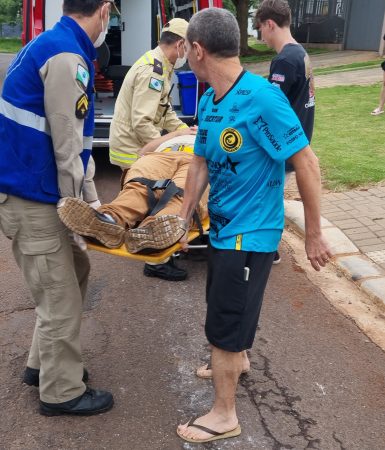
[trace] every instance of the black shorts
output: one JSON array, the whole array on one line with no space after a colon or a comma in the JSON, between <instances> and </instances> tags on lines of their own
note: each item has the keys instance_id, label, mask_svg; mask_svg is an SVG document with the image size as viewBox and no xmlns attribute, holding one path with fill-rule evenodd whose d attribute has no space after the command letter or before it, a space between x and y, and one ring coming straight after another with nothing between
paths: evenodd
<instances>
[{"instance_id":1,"label":"black shorts","mask_svg":"<svg viewBox=\"0 0 385 450\"><path fill-rule=\"evenodd\" d=\"M385 70L385 61L384 61L381 63L381 67L384 72Z\"/></svg>"},{"instance_id":2,"label":"black shorts","mask_svg":"<svg viewBox=\"0 0 385 450\"><path fill-rule=\"evenodd\" d=\"M208 270L206 291L207 311L205 329L208 341L214 346L230 352L239 352L251 348L254 340L263 299L264 292L273 262L275 252L263 253L216 249L210 246L208 258ZM244 275L249 272L248 281Z\"/></svg>"}]
</instances>

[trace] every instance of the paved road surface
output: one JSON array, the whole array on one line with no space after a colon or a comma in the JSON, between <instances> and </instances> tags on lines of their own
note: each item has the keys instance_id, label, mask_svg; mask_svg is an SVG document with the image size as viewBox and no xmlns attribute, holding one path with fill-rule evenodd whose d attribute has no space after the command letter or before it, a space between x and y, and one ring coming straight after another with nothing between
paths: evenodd
<instances>
[{"instance_id":1,"label":"paved road surface","mask_svg":"<svg viewBox=\"0 0 385 450\"><path fill-rule=\"evenodd\" d=\"M12 54L8 54L0 53L0 93L2 86L4 77L8 66L14 57L14 55Z\"/></svg>"},{"instance_id":2,"label":"paved road surface","mask_svg":"<svg viewBox=\"0 0 385 450\"><path fill-rule=\"evenodd\" d=\"M382 80L382 70L379 68L365 69L357 71L335 73L337 74L320 75L316 76L316 87L328 87L336 85L367 84L372 84ZM341 52L332 52L316 55L311 55L312 64L314 68L328 67L372 60L378 58L378 53L374 52L348 51ZM246 69L264 76L269 74L270 61L266 61L260 63L244 64Z\"/></svg>"},{"instance_id":3,"label":"paved road surface","mask_svg":"<svg viewBox=\"0 0 385 450\"><path fill-rule=\"evenodd\" d=\"M190 258L179 263L189 271L190 279L181 283L170 283L142 277L142 264L97 253L90 253L92 265L88 304L83 327L84 358L91 375L91 386L112 389L116 399L116 407L106 415L84 418L63 417L55 418L42 417L37 412L38 395L36 389L21 385L20 378L25 362L34 323L33 304L11 255L11 243L0 234L0 403L2 410L0 425L0 450L102 450L156 450L193 449L284 450L288 449L349 450L380 450L385 448L385 358L383 352L368 340L351 321L338 313L295 263L287 248L283 246L283 264L274 267L269 283L259 331L251 354L252 372L241 380L237 396L239 416L243 429L242 435L236 439L203 446L184 445L175 434L176 423L198 413L204 413L210 404L212 393L211 384L194 377L194 369L208 353L203 333L205 264ZM120 172L109 166L102 150L97 157L97 183L103 201L111 200L117 191Z\"/></svg>"},{"instance_id":4,"label":"paved road surface","mask_svg":"<svg viewBox=\"0 0 385 450\"><path fill-rule=\"evenodd\" d=\"M319 75L315 76L315 82L317 88L329 87L339 85L368 85L381 82L383 78L383 70L379 67L375 67L377 68L364 69L353 71L334 73L323 75Z\"/></svg>"},{"instance_id":5,"label":"paved road surface","mask_svg":"<svg viewBox=\"0 0 385 450\"><path fill-rule=\"evenodd\" d=\"M378 53L374 52L358 51L332 51L334 52L320 53L322 54L311 55L312 64L314 68L326 67L349 64L356 62L362 62L372 60L378 58ZM261 75L268 75L270 65L270 61L264 61L260 63L248 63L244 64L246 69Z\"/></svg>"},{"instance_id":6,"label":"paved road surface","mask_svg":"<svg viewBox=\"0 0 385 450\"><path fill-rule=\"evenodd\" d=\"M189 279L181 284L142 277L142 264L97 253L90 253L92 264L89 301L83 328L85 361L91 375L91 386L112 389L116 399L116 407L106 415L87 418L44 418L36 412L38 396L36 389L22 386L20 380L33 328L34 313L30 296L20 279L19 272L11 258L10 242L0 236L0 402L3 412L0 423L0 450L70 450L133 450L216 449L263 450L305 449L334 450L372 450L385 448L385 358L383 352L366 338L351 321L340 315L308 280L284 247L282 265L274 267L269 283L258 336L251 354L252 372L242 379L237 395L239 417L244 431L239 438L204 446L192 446L181 442L174 433L177 422L207 410L212 396L211 383L194 378L194 369L208 353L203 333L205 264L191 259L181 261L180 265L189 269ZM100 154L97 162L99 175L97 180L103 201L111 200L117 187L119 174L118 170L100 170L108 161Z\"/></svg>"}]
</instances>

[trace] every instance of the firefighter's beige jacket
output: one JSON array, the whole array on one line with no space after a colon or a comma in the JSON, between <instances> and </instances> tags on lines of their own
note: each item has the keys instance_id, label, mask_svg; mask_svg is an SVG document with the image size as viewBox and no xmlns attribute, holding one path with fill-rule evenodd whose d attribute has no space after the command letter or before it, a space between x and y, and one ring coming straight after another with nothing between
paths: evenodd
<instances>
[{"instance_id":1,"label":"firefighter's beige jacket","mask_svg":"<svg viewBox=\"0 0 385 450\"><path fill-rule=\"evenodd\" d=\"M110 162L125 169L137 160L139 150L151 140L159 137L162 130L173 131L186 125L178 119L170 104L169 97L173 67L167 59L159 46L153 50L146 52L132 67L126 76L116 102L114 114L110 130Z\"/></svg>"}]
</instances>

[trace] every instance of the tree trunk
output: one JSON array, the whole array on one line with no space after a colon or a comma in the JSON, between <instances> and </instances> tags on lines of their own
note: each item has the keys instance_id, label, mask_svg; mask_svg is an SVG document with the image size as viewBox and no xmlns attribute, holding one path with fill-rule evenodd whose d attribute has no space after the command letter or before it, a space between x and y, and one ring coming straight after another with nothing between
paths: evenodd
<instances>
[{"instance_id":1,"label":"tree trunk","mask_svg":"<svg viewBox=\"0 0 385 450\"><path fill-rule=\"evenodd\" d=\"M335 16L336 14L336 0L329 0L328 11L328 16L331 17Z\"/></svg>"},{"instance_id":2,"label":"tree trunk","mask_svg":"<svg viewBox=\"0 0 385 450\"><path fill-rule=\"evenodd\" d=\"M240 52L241 56L249 54L248 39L248 28L249 6L249 0L232 0L235 6L236 10L236 16L240 30Z\"/></svg>"}]
</instances>

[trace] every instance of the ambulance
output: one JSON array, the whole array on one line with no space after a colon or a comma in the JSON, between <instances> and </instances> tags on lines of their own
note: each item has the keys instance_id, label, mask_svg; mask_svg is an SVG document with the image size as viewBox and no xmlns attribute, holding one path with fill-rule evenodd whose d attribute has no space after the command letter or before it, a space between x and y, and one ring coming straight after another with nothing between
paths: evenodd
<instances>
[{"instance_id":1,"label":"ambulance","mask_svg":"<svg viewBox=\"0 0 385 450\"><path fill-rule=\"evenodd\" d=\"M173 17L181 17L188 21L195 12L208 7L222 7L222 0L114 0L120 14L111 14L110 23L105 45L98 49L98 59L95 64L97 71L95 78L96 97L95 102L95 120L94 147L108 147L108 135L116 98L125 75L134 62L147 51L156 47L160 36L160 32L164 24ZM22 40L24 45L45 30L50 29L61 17L63 0L23 0L23 25ZM195 114L184 115L182 112L177 77L174 75L170 97L174 108L182 120L189 124L193 122ZM200 91L204 91L204 87L197 84L197 99Z\"/></svg>"}]
</instances>

